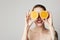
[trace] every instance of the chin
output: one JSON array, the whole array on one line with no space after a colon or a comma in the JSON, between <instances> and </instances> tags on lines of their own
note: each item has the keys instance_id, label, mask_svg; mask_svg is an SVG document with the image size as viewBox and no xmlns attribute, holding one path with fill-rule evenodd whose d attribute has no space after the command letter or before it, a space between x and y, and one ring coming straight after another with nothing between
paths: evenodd
<instances>
[{"instance_id":1,"label":"chin","mask_svg":"<svg viewBox=\"0 0 60 40\"><path fill-rule=\"evenodd\" d=\"M35 22L36 26L42 26L43 24L43 19L42 21L40 17L36 19Z\"/></svg>"},{"instance_id":2,"label":"chin","mask_svg":"<svg viewBox=\"0 0 60 40\"><path fill-rule=\"evenodd\" d=\"M40 23L35 24L38 26L42 26L44 24Z\"/></svg>"}]
</instances>

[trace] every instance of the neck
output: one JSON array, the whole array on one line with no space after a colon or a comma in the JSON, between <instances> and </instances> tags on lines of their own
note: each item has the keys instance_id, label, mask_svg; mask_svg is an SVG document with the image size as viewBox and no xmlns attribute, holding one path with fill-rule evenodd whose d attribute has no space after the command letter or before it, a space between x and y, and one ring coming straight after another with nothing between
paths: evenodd
<instances>
[{"instance_id":1,"label":"neck","mask_svg":"<svg viewBox=\"0 0 60 40\"><path fill-rule=\"evenodd\" d=\"M38 30L43 31L45 29L44 25L40 26L36 26L35 29Z\"/></svg>"}]
</instances>

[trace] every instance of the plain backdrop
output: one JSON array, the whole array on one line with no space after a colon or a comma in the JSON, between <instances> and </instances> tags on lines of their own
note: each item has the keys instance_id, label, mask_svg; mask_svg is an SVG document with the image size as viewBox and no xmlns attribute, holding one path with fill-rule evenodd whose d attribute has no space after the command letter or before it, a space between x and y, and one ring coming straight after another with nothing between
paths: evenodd
<instances>
[{"instance_id":1,"label":"plain backdrop","mask_svg":"<svg viewBox=\"0 0 60 40\"><path fill-rule=\"evenodd\" d=\"M49 11L53 14L53 21L55 29L58 33L59 40L60 40L60 0L0 0L0 40L21 40L23 32L25 26L24 22L25 24L25 14L29 11L27 10L31 10L33 6L37 5L35 4L40 4L44 5L47 9Z\"/></svg>"}]
</instances>

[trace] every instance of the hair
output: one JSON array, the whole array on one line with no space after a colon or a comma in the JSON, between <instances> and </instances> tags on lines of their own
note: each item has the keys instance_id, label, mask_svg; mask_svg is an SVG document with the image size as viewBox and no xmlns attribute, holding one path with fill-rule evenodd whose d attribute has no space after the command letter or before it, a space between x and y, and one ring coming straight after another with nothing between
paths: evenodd
<instances>
[{"instance_id":1,"label":"hair","mask_svg":"<svg viewBox=\"0 0 60 40\"><path fill-rule=\"evenodd\" d=\"M46 10L45 6L41 5L42 4L38 4L34 6L32 10L33 12L34 10L34 8L40 7L41 8L46 11Z\"/></svg>"}]
</instances>

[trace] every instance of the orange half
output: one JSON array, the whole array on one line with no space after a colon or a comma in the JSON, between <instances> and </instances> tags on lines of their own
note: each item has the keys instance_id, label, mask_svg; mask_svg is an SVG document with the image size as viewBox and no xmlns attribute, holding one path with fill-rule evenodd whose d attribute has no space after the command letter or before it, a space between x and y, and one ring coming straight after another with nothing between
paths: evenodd
<instances>
[{"instance_id":1,"label":"orange half","mask_svg":"<svg viewBox=\"0 0 60 40\"><path fill-rule=\"evenodd\" d=\"M43 19L47 19L48 17L48 12L46 11L41 11L40 13L40 17Z\"/></svg>"},{"instance_id":2,"label":"orange half","mask_svg":"<svg viewBox=\"0 0 60 40\"><path fill-rule=\"evenodd\" d=\"M38 16L38 13L36 11L32 11L30 14L31 19L35 20Z\"/></svg>"}]
</instances>

